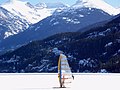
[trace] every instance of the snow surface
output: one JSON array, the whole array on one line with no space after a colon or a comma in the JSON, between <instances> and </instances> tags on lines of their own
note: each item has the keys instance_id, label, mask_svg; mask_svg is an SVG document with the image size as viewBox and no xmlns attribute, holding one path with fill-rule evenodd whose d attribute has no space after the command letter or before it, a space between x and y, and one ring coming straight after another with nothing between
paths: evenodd
<instances>
[{"instance_id":1,"label":"snow surface","mask_svg":"<svg viewBox=\"0 0 120 90\"><path fill-rule=\"evenodd\" d=\"M72 22L70 23L78 24L81 22L77 19L73 19L66 17L61 18L64 20L66 20L67 23ZM82 15L80 15L80 17L85 17Z\"/></svg>"},{"instance_id":2,"label":"snow surface","mask_svg":"<svg viewBox=\"0 0 120 90\"><path fill-rule=\"evenodd\" d=\"M92 74L86 73L78 74L74 74L75 78L72 84L68 86L65 86L68 88L59 88L59 85L58 78L57 74L53 73L55 74L47 74L41 73L43 74L1 74L0 77L0 89L3 90L120 90L119 83L118 83L120 80L120 75L118 74Z\"/></svg>"},{"instance_id":3,"label":"snow surface","mask_svg":"<svg viewBox=\"0 0 120 90\"><path fill-rule=\"evenodd\" d=\"M46 6L46 4L44 3L40 3L36 5L35 6L26 1L15 0L11 0L11 1L4 4L2 4L2 7L6 9L12 13L26 20L31 23L36 23L41 20L47 17L52 15L53 13L57 8L58 7L65 7L64 4L58 3L57 4L56 8L54 4L53 3L54 7L50 6L52 7L48 6L50 7Z\"/></svg>"},{"instance_id":4,"label":"snow surface","mask_svg":"<svg viewBox=\"0 0 120 90\"><path fill-rule=\"evenodd\" d=\"M111 15L116 15L120 13L120 10L115 8L108 4L103 0L79 0L75 3L77 4L75 4L71 7L78 8L82 7L81 8L83 7L94 8L100 9L106 12Z\"/></svg>"}]
</instances>

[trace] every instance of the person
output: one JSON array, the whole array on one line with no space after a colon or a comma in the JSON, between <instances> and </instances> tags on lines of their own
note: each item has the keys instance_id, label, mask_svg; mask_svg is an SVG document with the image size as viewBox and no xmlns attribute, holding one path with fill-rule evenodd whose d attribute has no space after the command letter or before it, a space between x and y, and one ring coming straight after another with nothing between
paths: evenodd
<instances>
[{"instance_id":1,"label":"person","mask_svg":"<svg viewBox=\"0 0 120 90\"><path fill-rule=\"evenodd\" d=\"M62 81L61 82L62 86L61 87L65 88L65 84L64 86L65 80L65 75L63 73Z\"/></svg>"},{"instance_id":2,"label":"person","mask_svg":"<svg viewBox=\"0 0 120 90\"><path fill-rule=\"evenodd\" d=\"M62 78L61 80L60 77L60 73L58 73L59 82L60 84L60 88L65 88L65 84L64 86L65 80L65 75L63 73Z\"/></svg>"},{"instance_id":3,"label":"person","mask_svg":"<svg viewBox=\"0 0 120 90\"><path fill-rule=\"evenodd\" d=\"M61 72L60 70L60 66L58 65L58 75L60 86L60 88L65 88L65 84L64 86L65 82L65 75L63 73L62 75L59 73L63 72L62 73L66 72L62 70ZM57 60L59 60L58 63L59 65L60 63L61 61L61 57L65 55L63 53L60 49L59 51L58 48L53 48L52 51L56 56L58 56L59 59ZM60 75L61 75L61 76L60 77Z\"/></svg>"}]
</instances>

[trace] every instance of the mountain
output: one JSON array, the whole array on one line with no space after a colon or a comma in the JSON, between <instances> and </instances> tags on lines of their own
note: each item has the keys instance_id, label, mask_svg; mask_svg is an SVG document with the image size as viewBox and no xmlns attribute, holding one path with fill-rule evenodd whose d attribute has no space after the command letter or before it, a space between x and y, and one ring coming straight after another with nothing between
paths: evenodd
<instances>
[{"instance_id":1,"label":"mountain","mask_svg":"<svg viewBox=\"0 0 120 90\"><path fill-rule=\"evenodd\" d=\"M0 46L4 45L1 43L5 41L4 40L10 36L12 36L21 32L22 32L28 28L31 23L35 23L47 17L48 16L52 15L53 12L58 9L59 10L63 10L61 9L69 7L61 3L40 3L36 5L32 6L29 2L25 2L24 0L24 2L20 0L9 0L9 1L1 5L0 4L1 8L0 6L1 11L0 13L1 13L0 17L1 21L0 26L1 24L0 37ZM1 52L2 51L7 51L6 46L2 47L0 47L0 54ZM11 49L15 47L14 46L10 46ZM17 47L20 46L22 45L17 45ZM9 46L8 44L7 46Z\"/></svg>"},{"instance_id":2,"label":"mountain","mask_svg":"<svg viewBox=\"0 0 120 90\"><path fill-rule=\"evenodd\" d=\"M8 38L8 37L23 31L27 29L29 25L27 21L23 19L22 19L19 17L14 15L5 9L1 7L0 8L0 42L5 39Z\"/></svg>"},{"instance_id":3,"label":"mountain","mask_svg":"<svg viewBox=\"0 0 120 90\"><path fill-rule=\"evenodd\" d=\"M56 48L58 48L63 51L65 55L67 55L69 63L73 72L91 72L93 73L100 72L119 73L120 71L120 15L118 15L116 16L108 22L107 22L103 25L99 26L95 28L91 28L91 29L87 31L82 33L80 32L72 32L57 34L47 38L43 40L35 41L34 41L15 50L16 51L9 52L5 54L0 56L0 72L57 72L57 61L58 57L54 55L54 54L51 50L51 49Z\"/></svg>"},{"instance_id":4,"label":"mountain","mask_svg":"<svg viewBox=\"0 0 120 90\"><path fill-rule=\"evenodd\" d=\"M81 29L81 31L82 32L84 32L84 29L82 29L86 27L94 24L95 23L105 21L111 18L112 16L100 9L95 8L83 7L80 6L79 8L77 7L78 8L71 6L73 7L70 7L63 9L60 8L55 10L55 12L50 16L44 19L37 23L30 26L27 30L23 32L18 34L19 35L15 35L12 37L10 37L2 42L1 43L1 48L5 48L4 51L11 49L11 48L14 49L17 47L30 42L30 41L43 39L58 33L67 32L75 32L79 29ZM40 4L40 6L48 7L45 4L43 5ZM51 6L49 5L48 5L49 7ZM9 45L7 44L8 42L9 44ZM37 6L39 6L38 4Z\"/></svg>"},{"instance_id":5,"label":"mountain","mask_svg":"<svg viewBox=\"0 0 120 90\"><path fill-rule=\"evenodd\" d=\"M77 8L82 7L86 7L92 9L90 8L95 8L100 9L111 15L116 15L120 13L117 9L108 4L103 0L95 0L97 1L91 0L79 0L75 3L77 4L75 4L71 7Z\"/></svg>"},{"instance_id":6,"label":"mountain","mask_svg":"<svg viewBox=\"0 0 120 90\"><path fill-rule=\"evenodd\" d=\"M33 5L26 1L18 0L10 0L10 1L4 4L2 4L2 7L6 9L12 13L28 21L28 22L34 24L32 23L36 23L41 20L49 16L51 16L54 11L59 7L60 8L64 8L68 6L66 6L61 3L57 3L56 5L60 5L56 7L53 2L53 8L51 3L50 5L52 6L48 6L44 3L40 3L36 5Z\"/></svg>"}]
</instances>

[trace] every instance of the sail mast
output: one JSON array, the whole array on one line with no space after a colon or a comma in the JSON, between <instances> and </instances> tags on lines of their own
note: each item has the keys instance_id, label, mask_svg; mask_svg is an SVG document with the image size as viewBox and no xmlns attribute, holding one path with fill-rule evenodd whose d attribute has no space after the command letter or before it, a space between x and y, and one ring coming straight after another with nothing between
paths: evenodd
<instances>
[{"instance_id":1,"label":"sail mast","mask_svg":"<svg viewBox=\"0 0 120 90\"><path fill-rule=\"evenodd\" d=\"M61 88L62 86L62 78L61 65L61 55L60 55L58 63L58 73L60 85Z\"/></svg>"}]
</instances>

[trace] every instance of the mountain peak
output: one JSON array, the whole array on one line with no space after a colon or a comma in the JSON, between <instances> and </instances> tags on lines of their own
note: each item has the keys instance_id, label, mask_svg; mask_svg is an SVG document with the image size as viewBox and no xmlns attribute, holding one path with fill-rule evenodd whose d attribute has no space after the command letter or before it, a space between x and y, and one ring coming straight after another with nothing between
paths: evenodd
<instances>
[{"instance_id":1,"label":"mountain peak","mask_svg":"<svg viewBox=\"0 0 120 90\"><path fill-rule=\"evenodd\" d=\"M28 1L16 0L8 0L8 1L2 4L1 6L8 5L18 5L16 6L20 5L24 5L23 4L25 5L27 2Z\"/></svg>"},{"instance_id":2,"label":"mountain peak","mask_svg":"<svg viewBox=\"0 0 120 90\"><path fill-rule=\"evenodd\" d=\"M41 8L46 8L47 7L46 3L39 3L34 6Z\"/></svg>"},{"instance_id":3,"label":"mountain peak","mask_svg":"<svg viewBox=\"0 0 120 90\"><path fill-rule=\"evenodd\" d=\"M39 4L34 6L34 5L31 4L25 0L9 0L9 1L1 5L1 6L7 10L15 15L16 15L26 20L31 24L32 22L32 24L36 23L41 20L47 17L52 15L52 13L58 8L49 8L46 3L39 3ZM54 4L53 5L54 7Z\"/></svg>"},{"instance_id":4,"label":"mountain peak","mask_svg":"<svg viewBox=\"0 0 120 90\"><path fill-rule=\"evenodd\" d=\"M76 3L76 5L92 5L96 3L101 2L101 0L95 0L97 1L91 0L77 0Z\"/></svg>"},{"instance_id":5,"label":"mountain peak","mask_svg":"<svg viewBox=\"0 0 120 90\"><path fill-rule=\"evenodd\" d=\"M61 8L68 7L68 5L66 5L60 2L52 3L41 3L41 2L35 5L35 6L39 7L52 8Z\"/></svg>"},{"instance_id":6,"label":"mountain peak","mask_svg":"<svg viewBox=\"0 0 120 90\"><path fill-rule=\"evenodd\" d=\"M64 4L61 2L57 2L55 3L46 3L47 7L50 8L60 8L69 7L69 6Z\"/></svg>"},{"instance_id":7,"label":"mountain peak","mask_svg":"<svg viewBox=\"0 0 120 90\"><path fill-rule=\"evenodd\" d=\"M89 8L93 8L100 9L106 12L111 15L117 15L119 13L117 9L113 7L104 1L102 0L94 0L96 1L92 0L79 0L71 7L78 8L84 8L82 7L87 8L88 7Z\"/></svg>"},{"instance_id":8,"label":"mountain peak","mask_svg":"<svg viewBox=\"0 0 120 90\"><path fill-rule=\"evenodd\" d=\"M103 5L104 4L104 7L105 5L108 5L106 2L104 2L103 0L95 0L95 1L94 0L78 0L78 1L76 1L76 3L74 4L74 6L82 6L83 7L84 6L84 7L100 7L100 6L102 7L101 5ZM110 6L110 5L109 5Z\"/></svg>"}]
</instances>

